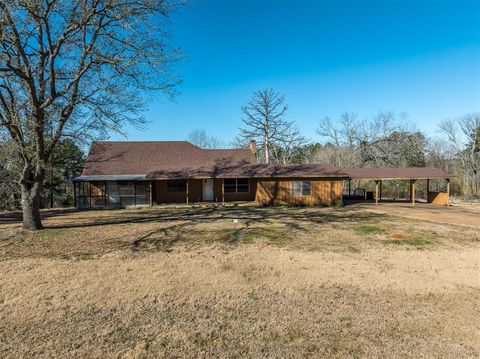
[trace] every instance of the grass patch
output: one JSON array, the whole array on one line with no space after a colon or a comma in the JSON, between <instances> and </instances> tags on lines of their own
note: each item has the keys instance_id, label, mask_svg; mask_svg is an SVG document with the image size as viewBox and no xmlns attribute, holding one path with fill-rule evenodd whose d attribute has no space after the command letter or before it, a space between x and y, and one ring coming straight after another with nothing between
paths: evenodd
<instances>
[{"instance_id":1,"label":"grass patch","mask_svg":"<svg viewBox=\"0 0 480 359\"><path fill-rule=\"evenodd\" d=\"M380 234L385 232L385 229L379 226L373 225L361 225L353 227L354 232L361 235L371 235Z\"/></svg>"},{"instance_id":2,"label":"grass patch","mask_svg":"<svg viewBox=\"0 0 480 359\"><path fill-rule=\"evenodd\" d=\"M413 246L419 248L423 248L428 246L432 246L438 244L437 238L431 235L421 234L415 234L410 235L400 234L395 234L389 239L382 241L385 245L397 245L401 246L404 245L409 246Z\"/></svg>"}]
</instances>

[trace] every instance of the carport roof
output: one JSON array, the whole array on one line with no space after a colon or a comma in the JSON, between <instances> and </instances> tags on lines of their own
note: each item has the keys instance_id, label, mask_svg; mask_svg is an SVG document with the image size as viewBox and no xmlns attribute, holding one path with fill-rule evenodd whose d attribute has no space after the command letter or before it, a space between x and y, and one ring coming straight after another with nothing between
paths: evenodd
<instances>
[{"instance_id":1,"label":"carport roof","mask_svg":"<svg viewBox=\"0 0 480 359\"><path fill-rule=\"evenodd\" d=\"M415 179L447 179L455 177L451 174L439 169L428 167L401 167L399 168L357 168L345 169L343 170L350 178L355 179L388 180Z\"/></svg>"}]
</instances>

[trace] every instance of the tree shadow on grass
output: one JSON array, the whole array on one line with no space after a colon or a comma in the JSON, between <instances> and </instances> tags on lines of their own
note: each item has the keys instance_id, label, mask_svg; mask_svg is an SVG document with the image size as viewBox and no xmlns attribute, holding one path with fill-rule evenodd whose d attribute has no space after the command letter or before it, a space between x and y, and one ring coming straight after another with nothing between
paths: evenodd
<instances>
[{"instance_id":1,"label":"tree shadow on grass","mask_svg":"<svg viewBox=\"0 0 480 359\"><path fill-rule=\"evenodd\" d=\"M306 210L294 208L233 207L217 209L213 208L162 210L153 214L149 212L147 217L119 220L111 220L88 224L88 226L99 226L132 223L166 222L170 221L179 222L166 227L155 229L143 234L126 246L134 251L157 250L169 252L178 244L197 246L208 244L219 244L232 248L240 244L251 243L258 240L271 244L282 244L288 242L298 233L310 231L313 226L333 224L346 225L368 223L386 217L385 215L359 211L346 211L335 209L320 209L310 208ZM231 222L237 220L239 224L229 228L203 228L193 227L199 224L211 224L224 220ZM258 225L264 225L261 229Z\"/></svg>"},{"instance_id":2,"label":"tree shadow on grass","mask_svg":"<svg viewBox=\"0 0 480 359\"><path fill-rule=\"evenodd\" d=\"M213 207L203 208L168 208L131 213L119 211L117 216L113 210L112 216L88 219L90 222L82 223L77 222L47 226L47 228L77 228L129 224L155 223L185 221L196 224L212 222L222 220L237 220L247 226L257 223L280 223L286 225L294 230L301 230L303 226L310 224L343 223L353 223L369 221L387 217L387 215L364 211L360 209L326 208L270 207L250 207L233 207L217 208Z\"/></svg>"}]
</instances>

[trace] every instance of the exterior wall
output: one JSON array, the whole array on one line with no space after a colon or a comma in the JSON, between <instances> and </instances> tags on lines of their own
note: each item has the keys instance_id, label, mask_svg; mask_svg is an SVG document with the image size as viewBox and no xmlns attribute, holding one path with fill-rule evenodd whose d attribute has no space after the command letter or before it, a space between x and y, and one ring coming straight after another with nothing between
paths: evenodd
<instances>
[{"instance_id":1,"label":"exterior wall","mask_svg":"<svg viewBox=\"0 0 480 359\"><path fill-rule=\"evenodd\" d=\"M432 204L446 206L448 205L448 196L447 192L433 192L429 191L427 197L427 202Z\"/></svg>"},{"instance_id":2,"label":"exterior wall","mask_svg":"<svg viewBox=\"0 0 480 359\"><path fill-rule=\"evenodd\" d=\"M255 201L256 195L257 183L255 179L249 179L249 193L224 193L224 201L226 202ZM223 179L215 179L214 186L214 195L220 203L222 200L222 191Z\"/></svg>"},{"instance_id":3,"label":"exterior wall","mask_svg":"<svg viewBox=\"0 0 480 359\"><path fill-rule=\"evenodd\" d=\"M327 205L333 205L341 202L343 186L343 179L335 179L316 178L310 179L294 178L276 179L267 178L263 179L249 179L249 193L223 193L223 179L214 179L214 193L213 202L220 202L254 201L265 204ZM167 186L167 179L145 182L75 182L76 203L78 208L105 208L126 207L138 205L149 205L173 203L186 203L187 192L169 192ZM188 179L188 203L203 202L203 179ZM292 182L296 180L306 180L311 181L311 195L293 196ZM111 185L124 186L134 186L129 193L110 192ZM138 192L140 185L145 187L142 193ZM431 203L437 204L438 199Z\"/></svg>"},{"instance_id":4,"label":"exterior wall","mask_svg":"<svg viewBox=\"0 0 480 359\"><path fill-rule=\"evenodd\" d=\"M316 178L308 179L302 178L290 178L286 179L257 179L256 201L265 204L279 204L310 205L333 205L341 203L342 199L343 183L343 179L339 178ZM311 181L311 195L293 196L292 181L303 181L307 180Z\"/></svg>"},{"instance_id":5,"label":"exterior wall","mask_svg":"<svg viewBox=\"0 0 480 359\"><path fill-rule=\"evenodd\" d=\"M158 180L152 182L155 187L155 192L154 204L182 203L186 203L186 192L168 192L167 184L169 180ZM203 200L203 181L195 179L188 179L188 196L189 202L199 202Z\"/></svg>"},{"instance_id":6,"label":"exterior wall","mask_svg":"<svg viewBox=\"0 0 480 359\"><path fill-rule=\"evenodd\" d=\"M224 202L241 201L255 201L256 184L255 180L250 179L250 189L249 193L224 193L222 198L222 193L223 179L216 178L213 185L214 193L213 202L219 202L226 201ZM186 203L186 192L168 192L167 185L168 180L158 180L153 182L155 187L153 203L157 204L176 203ZM188 195L189 203L199 202L203 202L203 179L188 179Z\"/></svg>"}]
</instances>

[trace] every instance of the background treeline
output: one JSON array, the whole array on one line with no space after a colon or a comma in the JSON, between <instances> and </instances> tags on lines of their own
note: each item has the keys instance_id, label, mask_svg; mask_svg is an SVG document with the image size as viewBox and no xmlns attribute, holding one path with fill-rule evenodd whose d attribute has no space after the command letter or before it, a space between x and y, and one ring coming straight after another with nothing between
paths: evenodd
<instances>
[{"instance_id":1,"label":"background treeline","mask_svg":"<svg viewBox=\"0 0 480 359\"><path fill-rule=\"evenodd\" d=\"M72 206L74 199L72 178L81 174L85 159L85 155L82 149L71 139L62 139L58 144L46 164L46 177L42 194L41 203L41 207L47 208ZM12 210L21 208L21 194L18 182L22 168L18 159L18 153L15 146L9 141L0 142L0 210Z\"/></svg>"},{"instance_id":2,"label":"background treeline","mask_svg":"<svg viewBox=\"0 0 480 359\"><path fill-rule=\"evenodd\" d=\"M319 121L315 135L321 140L313 141L301 132L295 122L288 119L288 107L283 96L270 89L256 92L243 108L242 126L236 138L229 142L212 136L200 129L193 130L187 139L201 148L248 147L250 140L256 140L258 161L264 163L329 163L341 168L364 167L435 167L452 173L457 176L452 182L452 194L475 197L480 197L480 113L474 113L450 120L443 121L438 128L438 136L430 137L417 129L403 114L397 116L392 112L380 112L374 117L364 118L352 112L346 112L334 119L326 117ZM46 174L42 193L41 206L47 208L73 205L73 188L71 179L81 174L85 158L84 152L73 138L65 138L60 141L45 164ZM22 168L17 147L9 140L0 140L0 210L10 210L21 208L21 194L18 182ZM408 181L389 181L384 183L383 190L386 196L400 198L408 195ZM445 181L431 181L431 190L445 190ZM354 187L368 188L373 184L368 182L355 182ZM419 194L423 195L425 184L419 183Z\"/></svg>"},{"instance_id":3,"label":"background treeline","mask_svg":"<svg viewBox=\"0 0 480 359\"><path fill-rule=\"evenodd\" d=\"M452 184L452 194L478 197L480 193L480 113L467 114L458 118L443 121L439 126L435 136L428 136L407 119L405 114L396 115L392 112L379 112L375 117L365 118L351 112L345 112L338 118L333 119L326 117L320 120L315 133L321 141L313 141L307 137L314 134L302 134L295 122L288 119L288 107L285 103L285 97L271 89L264 89L256 92L243 108L243 125L239 130L239 134L231 145L235 147L246 147L251 139L257 140L258 160L264 163L331 163L340 168L365 167L435 167L457 175ZM225 144L201 130L195 130L188 139L203 148L215 148ZM404 181L389 181L384 183L384 192L396 193L396 197L408 194L408 183ZM445 181L431 181L431 190L445 190ZM371 186L372 183L355 183L356 186ZM420 193L425 190L425 183L419 183Z\"/></svg>"}]
</instances>

